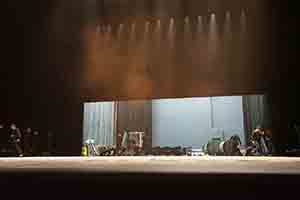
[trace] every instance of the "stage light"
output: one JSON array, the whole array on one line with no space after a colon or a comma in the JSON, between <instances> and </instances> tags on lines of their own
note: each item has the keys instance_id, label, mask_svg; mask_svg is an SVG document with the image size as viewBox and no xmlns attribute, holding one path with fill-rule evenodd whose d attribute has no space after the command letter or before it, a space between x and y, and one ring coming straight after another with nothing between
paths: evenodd
<instances>
[{"instance_id":1,"label":"stage light","mask_svg":"<svg viewBox=\"0 0 300 200\"><path fill-rule=\"evenodd\" d=\"M120 24L118 30L118 38L120 41L123 30L123 26L124 28L123 24Z\"/></svg>"},{"instance_id":2,"label":"stage light","mask_svg":"<svg viewBox=\"0 0 300 200\"><path fill-rule=\"evenodd\" d=\"M184 20L186 22L184 23L189 23L189 17L187 15Z\"/></svg>"},{"instance_id":3,"label":"stage light","mask_svg":"<svg viewBox=\"0 0 300 200\"><path fill-rule=\"evenodd\" d=\"M198 16L197 18L198 20L197 29L198 34L199 33L203 32L203 20L202 16Z\"/></svg>"},{"instance_id":4,"label":"stage light","mask_svg":"<svg viewBox=\"0 0 300 200\"><path fill-rule=\"evenodd\" d=\"M174 17L170 18L170 25L172 25L173 27L174 23L174 18L172 18Z\"/></svg>"},{"instance_id":5,"label":"stage light","mask_svg":"<svg viewBox=\"0 0 300 200\"><path fill-rule=\"evenodd\" d=\"M240 22L241 28L241 32L244 33L246 32L246 23L247 25L246 18L246 14L245 10L243 10L241 11Z\"/></svg>"}]
</instances>

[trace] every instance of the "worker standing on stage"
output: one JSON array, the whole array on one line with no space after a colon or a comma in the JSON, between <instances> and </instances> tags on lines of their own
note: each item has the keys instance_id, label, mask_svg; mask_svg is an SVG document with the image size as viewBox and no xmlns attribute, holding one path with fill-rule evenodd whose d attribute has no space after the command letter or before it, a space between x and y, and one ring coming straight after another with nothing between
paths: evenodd
<instances>
[{"instance_id":1,"label":"worker standing on stage","mask_svg":"<svg viewBox=\"0 0 300 200\"><path fill-rule=\"evenodd\" d=\"M32 155L35 156L39 156L40 154L40 135L38 131L33 131L32 140Z\"/></svg>"},{"instance_id":2,"label":"worker standing on stage","mask_svg":"<svg viewBox=\"0 0 300 200\"><path fill-rule=\"evenodd\" d=\"M31 128L27 128L25 131L23 138L24 150L24 155L27 156L32 156L32 130Z\"/></svg>"},{"instance_id":3,"label":"worker standing on stage","mask_svg":"<svg viewBox=\"0 0 300 200\"><path fill-rule=\"evenodd\" d=\"M4 124L1 124L0 122L0 145L3 144L7 143L7 133L6 135Z\"/></svg>"},{"instance_id":4,"label":"worker standing on stage","mask_svg":"<svg viewBox=\"0 0 300 200\"><path fill-rule=\"evenodd\" d=\"M18 128L17 127L15 124L11 124L9 131L9 142L15 146L17 156L22 157L23 157L23 153L21 145L21 141L22 137L20 129Z\"/></svg>"},{"instance_id":5,"label":"worker standing on stage","mask_svg":"<svg viewBox=\"0 0 300 200\"><path fill-rule=\"evenodd\" d=\"M4 124L0 123L0 153L6 152L7 151L7 147L8 135L6 130Z\"/></svg>"}]
</instances>

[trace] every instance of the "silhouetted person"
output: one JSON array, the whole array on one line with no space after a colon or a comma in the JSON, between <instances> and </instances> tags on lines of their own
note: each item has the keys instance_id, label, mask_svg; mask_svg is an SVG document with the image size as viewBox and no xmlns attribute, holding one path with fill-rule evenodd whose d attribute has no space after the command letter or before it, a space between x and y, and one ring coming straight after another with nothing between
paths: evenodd
<instances>
[{"instance_id":1,"label":"silhouetted person","mask_svg":"<svg viewBox=\"0 0 300 200\"><path fill-rule=\"evenodd\" d=\"M47 135L47 151L50 156L53 152L54 144L54 136L52 132L50 130Z\"/></svg>"},{"instance_id":2,"label":"silhouetted person","mask_svg":"<svg viewBox=\"0 0 300 200\"><path fill-rule=\"evenodd\" d=\"M18 128L17 127L15 124L11 124L9 131L9 142L15 146L17 156L22 157L23 155L23 153L21 145L21 141L22 137L20 129Z\"/></svg>"},{"instance_id":3,"label":"silhouetted person","mask_svg":"<svg viewBox=\"0 0 300 200\"><path fill-rule=\"evenodd\" d=\"M4 124L1 124L0 122L0 145L8 144L7 143L7 132L5 130Z\"/></svg>"},{"instance_id":4,"label":"silhouetted person","mask_svg":"<svg viewBox=\"0 0 300 200\"><path fill-rule=\"evenodd\" d=\"M7 152L8 136L7 130L5 128L4 124L1 124L0 122L0 153L4 153Z\"/></svg>"},{"instance_id":5,"label":"silhouetted person","mask_svg":"<svg viewBox=\"0 0 300 200\"><path fill-rule=\"evenodd\" d=\"M24 133L23 141L24 149L24 155L27 156L31 156L32 154L32 130L31 128L27 128Z\"/></svg>"},{"instance_id":6,"label":"silhouetted person","mask_svg":"<svg viewBox=\"0 0 300 200\"><path fill-rule=\"evenodd\" d=\"M40 149L40 136L38 131L34 131L32 137L32 155L34 156L38 156L40 152L39 153Z\"/></svg>"}]
</instances>

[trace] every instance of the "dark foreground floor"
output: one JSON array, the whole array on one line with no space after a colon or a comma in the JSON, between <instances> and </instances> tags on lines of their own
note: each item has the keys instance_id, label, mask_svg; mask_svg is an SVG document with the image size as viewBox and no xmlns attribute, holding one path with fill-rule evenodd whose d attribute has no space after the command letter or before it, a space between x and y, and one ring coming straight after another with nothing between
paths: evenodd
<instances>
[{"instance_id":1,"label":"dark foreground floor","mask_svg":"<svg viewBox=\"0 0 300 200\"><path fill-rule=\"evenodd\" d=\"M143 199L147 198L159 198L163 194L167 195L167 199L177 199L196 198L188 196L196 195L197 199L209 198L236 199L269 199L274 196L283 199L290 198L293 194L300 195L300 159L296 158L247 158L237 157L233 158L219 157L201 157L197 158L187 157L132 157L88 158L67 157L63 158L42 158L0 159L0 186L1 192L11 194L13 198L19 196L34 199L39 193L39 197L64 198L70 199L74 197L99 199L116 198L120 199L119 196Z\"/></svg>"}]
</instances>

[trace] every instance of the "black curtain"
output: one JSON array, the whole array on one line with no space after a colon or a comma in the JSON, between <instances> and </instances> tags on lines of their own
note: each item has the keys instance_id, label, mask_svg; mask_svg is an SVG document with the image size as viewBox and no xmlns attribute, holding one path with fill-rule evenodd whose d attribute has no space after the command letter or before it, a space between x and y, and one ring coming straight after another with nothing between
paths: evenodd
<instances>
[{"instance_id":1,"label":"black curtain","mask_svg":"<svg viewBox=\"0 0 300 200\"><path fill-rule=\"evenodd\" d=\"M265 95L246 95L248 96L243 96L243 103L244 121L244 125L246 138L247 142L249 142L249 138L252 131L258 126L260 126L266 128L270 128L270 121L268 112L267 99Z\"/></svg>"}]
</instances>

